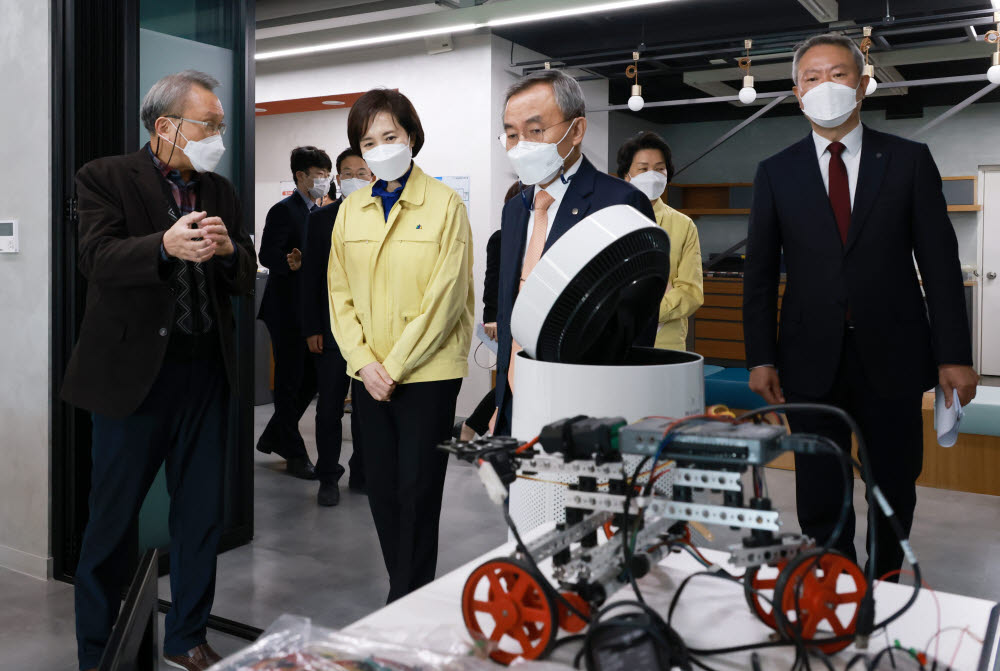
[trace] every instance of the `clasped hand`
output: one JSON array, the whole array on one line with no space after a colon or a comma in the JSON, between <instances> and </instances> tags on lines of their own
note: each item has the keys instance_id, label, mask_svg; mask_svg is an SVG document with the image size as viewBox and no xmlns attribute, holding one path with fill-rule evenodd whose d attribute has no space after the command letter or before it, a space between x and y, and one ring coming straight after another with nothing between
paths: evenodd
<instances>
[{"instance_id":1,"label":"clasped hand","mask_svg":"<svg viewBox=\"0 0 1000 671\"><path fill-rule=\"evenodd\" d=\"M389 401L397 385L380 362L373 362L363 367L358 373L368 393L377 401Z\"/></svg>"},{"instance_id":2,"label":"clasped hand","mask_svg":"<svg viewBox=\"0 0 1000 671\"><path fill-rule=\"evenodd\" d=\"M207 211L190 213L178 219L164 234L162 242L164 250L168 256L194 262L204 262L215 256L229 256L235 251L227 229L220 217L207 217Z\"/></svg>"}]
</instances>

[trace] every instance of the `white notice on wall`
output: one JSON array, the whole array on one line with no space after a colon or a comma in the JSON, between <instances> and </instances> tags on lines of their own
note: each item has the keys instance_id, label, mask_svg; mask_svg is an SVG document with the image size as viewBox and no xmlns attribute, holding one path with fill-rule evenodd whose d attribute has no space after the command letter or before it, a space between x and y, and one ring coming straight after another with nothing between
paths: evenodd
<instances>
[{"instance_id":1,"label":"white notice on wall","mask_svg":"<svg viewBox=\"0 0 1000 671\"><path fill-rule=\"evenodd\" d=\"M442 176L436 178L457 192L468 210L469 206L470 190L470 176Z\"/></svg>"},{"instance_id":2,"label":"white notice on wall","mask_svg":"<svg viewBox=\"0 0 1000 671\"><path fill-rule=\"evenodd\" d=\"M293 194L296 188L294 180L285 180L278 183L278 196L276 200L281 200Z\"/></svg>"}]
</instances>

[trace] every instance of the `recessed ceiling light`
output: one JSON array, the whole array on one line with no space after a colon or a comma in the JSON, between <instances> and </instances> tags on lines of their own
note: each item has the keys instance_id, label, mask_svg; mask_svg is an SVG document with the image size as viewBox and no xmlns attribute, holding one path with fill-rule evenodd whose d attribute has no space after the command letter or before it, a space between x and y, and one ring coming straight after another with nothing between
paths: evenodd
<instances>
[{"instance_id":1,"label":"recessed ceiling light","mask_svg":"<svg viewBox=\"0 0 1000 671\"><path fill-rule=\"evenodd\" d=\"M256 107L258 108L255 108L255 112L259 113L262 112L267 112L267 110L268 109Z\"/></svg>"},{"instance_id":2,"label":"recessed ceiling light","mask_svg":"<svg viewBox=\"0 0 1000 671\"><path fill-rule=\"evenodd\" d=\"M726 59L720 58L714 58L716 59L711 59L710 58L709 63L713 65L723 65L727 63Z\"/></svg>"},{"instance_id":3,"label":"recessed ceiling light","mask_svg":"<svg viewBox=\"0 0 1000 671\"><path fill-rule=\"evenodd\" d=\"M345 104L344 102L337 100L325 100L327 101L322 101L322 104L326 105L335 106L340 106Z\"/></svg>"}]
</instances>

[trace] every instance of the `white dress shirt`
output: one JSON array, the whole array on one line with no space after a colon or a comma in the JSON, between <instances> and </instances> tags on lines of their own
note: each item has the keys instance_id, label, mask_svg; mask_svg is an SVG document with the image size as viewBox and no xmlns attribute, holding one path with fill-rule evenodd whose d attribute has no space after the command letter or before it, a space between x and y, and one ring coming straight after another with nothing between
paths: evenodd
<instances>
[{"instance_id":1,"label":"white dress shirt","mask_svg":"<svg viewBox=\"0 0 1000 671\"><path fill-rule=\"evenodd\" d=\"M859 170L863 131L863 126L859 123L856 128L849 132L840 142L846 146L841 155L847 170L852 210L855 196ZM831 142L813 131L813 136L824 186L829 196L829 167L831 156L828 149Z\"/></svg>"},{"instance_id":2,"label":"white dress shirt","mask_svg":"<svg viewBox=\"0 0 1000 671\"><path fill-rule=\"evenodd\" d=\"M571 166L563 172L562 176L566 181L557 177L553 182L543 189L554 199L547 211L547 221L546 240L550 234L562 200L570 185L570 179L578 170L581 164L582 154ZM530 239L534 224L534 217L538 215L532 207L532 214L527 224L526 241ZM522 265L527 253L528 246L526 243L522 259Z\"/></svg>"}]
</instances>

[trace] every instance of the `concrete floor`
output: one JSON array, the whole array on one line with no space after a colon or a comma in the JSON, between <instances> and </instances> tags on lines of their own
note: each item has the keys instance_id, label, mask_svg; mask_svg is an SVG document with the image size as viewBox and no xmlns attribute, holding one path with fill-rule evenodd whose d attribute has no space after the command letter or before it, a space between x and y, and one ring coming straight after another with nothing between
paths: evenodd
<instances>
[{"instance_id":1,"label":"concrete floor","mask_svg":"<svg viewBox=\"0 0 1000 671\"><path fill-rule=\"evenodd\" d=\"M278 458L257 454L255 489L256 536L251 544L225 553L219 559L215 614L264 628L284 612L310 616L317 625L341 627L382 606L389 587L365 496L342 490L342 503L336 508L318 508L314 498L319 484L287 477ZM1000 561L1000 498L920 487L912 544L920 559L926 581L938 590L1000 600L1000 575L994 572ZM69 671L76 669L72 586L58 582L43 582L0 568L0 671L44 670ZM500 544L507 538L501 515L486 497L473 468L453 461L449 467L442 517L439 565L439 576ZM771 498L784 517L788 530L795 530L793 473L771 469L767 473ZM210 643L225 655L244 646L245 642L210 631ZM739 534L714 529L715 539L701 544L722 549L737 539ZM308 446L315 445L311 411L300 426ZM257 435L270 417L271 406L259 406L255 412ZM855 502L859 520L864 519L863 487L856 487ZM160 583L161 597L170 595L166 577ZM341 458L346 467L351 443L347 441ZM862 557L863 529L855 539ZM349 425L345 420L345 437L349 437Z\"/></svg>"}]
</instances>

